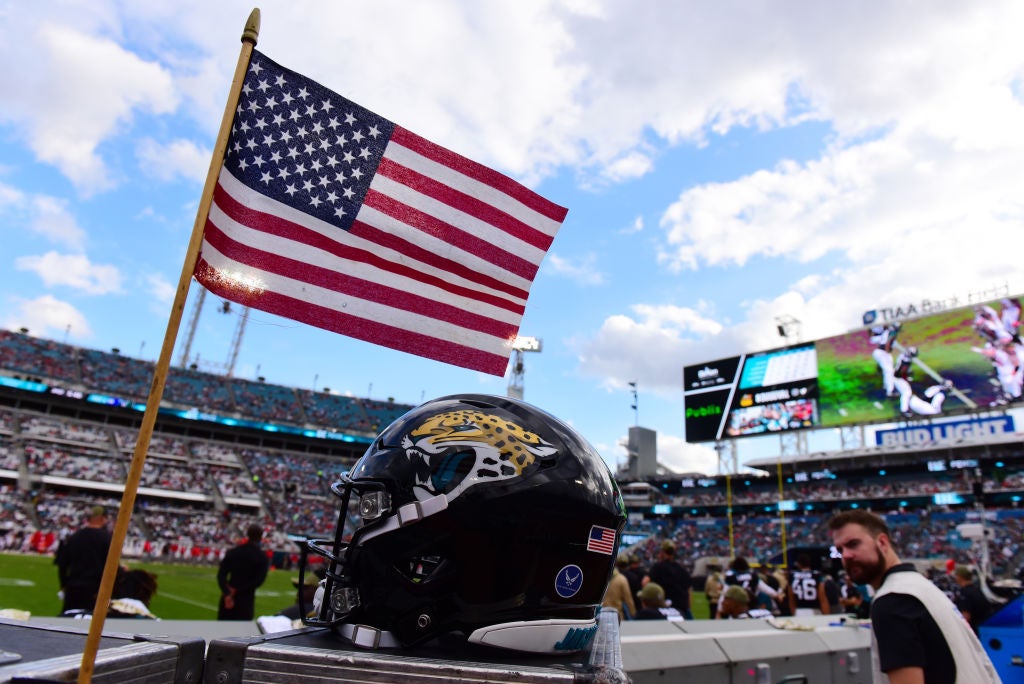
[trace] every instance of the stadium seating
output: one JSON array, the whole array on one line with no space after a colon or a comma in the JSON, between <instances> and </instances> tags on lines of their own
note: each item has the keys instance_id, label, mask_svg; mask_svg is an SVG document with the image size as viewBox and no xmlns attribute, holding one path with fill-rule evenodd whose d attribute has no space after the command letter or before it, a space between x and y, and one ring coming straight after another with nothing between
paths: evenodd
<instances>
[{"instance_id":1,"label":"stadium seating","mask_svg":"<svg viewBox=\"0 0 1024 684\"><path fill-rule=\"evenodd\" d=\"M788 547L819 545L829 538L824 525L833 510L852 501L886 514L905 557L970 561L977 552L955 532L958 524L977 519L978 511L969 505L940 506L929 502L935 494L959 494L969 502L974 480L956 472L849 476L839 471L818 481L784 482L784 497L800 504L783 519L778 514L779 486L775 477L736 476L728 493L723 485L693 487L662 494L654 481L658 502L672 507L673 515L650 515L650 502L633 504L628 532L643 539L628 549L651 562L662 539L673 539L684 562L738 555L761 561L781 552L783 524ZM316 455L207 437L185 436L157 430L152 436L125 553L190 562L213 562L244 533L244 526L255 518L265 526L267 543L278 551L294 552L286 534L331 536L337 519L337 502L328 488L352 463ZM30 407L0 408L0 549L50 553L62 534L79 526L88 507L100 503L116 513L119 500L109 485L123 482L134 450L138 430L116 423L69 418L38 407L47 402L45 393ZM168 378L164 401L169 405L253 420L345 431L368 437L410 409L407 404L358 398L215 375L195 369L174 368ZM0 330L0 374L33 381L62 383L107 396L141 399L148 390L153 364L120 355L75 347ZM999 573L1015 573L1023 559L1024 516L1014 503L985 510L996 522L988 548ZM1024 466L1018 457L996 479L986 472L982 490L1024 495ZM736 509L731 522L725 512L728 505ZM869 458L885 453L872 449Z\"/></svg>"},{"instance_id":2,"label":"stadium seating","mask_svg":"<svg viewBox=\"0 0 1024 684\"><path fill-rule=\"evenodd\" d=\"M360 402L356 398L332 394L328 392L316 392L300 389L296 391L305 414L310 422L317 425L345 428L369 433L370 427L370 420Z\"/></svg>"},{"instance_id":3,"label":"stadium seating","mask_svg":"<svg viewBox=\"0 0 1024 684\"><path fill-rule=\"evenodd\" d=\"M75 349L51 340L44 340L21 333L0 330L0 367L27 380L40 381L50 379L77 384L81 381Z\"/></svg>"}]
</instances>

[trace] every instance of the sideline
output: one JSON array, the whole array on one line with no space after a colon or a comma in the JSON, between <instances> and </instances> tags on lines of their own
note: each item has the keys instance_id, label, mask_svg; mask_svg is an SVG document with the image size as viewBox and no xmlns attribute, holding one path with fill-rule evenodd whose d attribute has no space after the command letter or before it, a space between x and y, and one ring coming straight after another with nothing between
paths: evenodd
<instances>
[{"instance_id":1,"label":"sideline","mask_svg":"<svg viewBox=\"0 0 1024 684\"><path fill-rule=\"evenodd\" d=\"M217 607L211 607L208 603L204 603L184 597L158 590L157 595L166 598L198 607L202 608L211 612L217 612Z\"/></svg>"},{"instance_id":2,"label":"sideline","mask_svg":"<svg viewBox=\"0 0 1024 684\"><path fill-rule=\"evenodd\" d=\"M37 585L34 581L17 578L0 577L0 586L23 587L34 587Z\"/></svg>"}]
</instances>

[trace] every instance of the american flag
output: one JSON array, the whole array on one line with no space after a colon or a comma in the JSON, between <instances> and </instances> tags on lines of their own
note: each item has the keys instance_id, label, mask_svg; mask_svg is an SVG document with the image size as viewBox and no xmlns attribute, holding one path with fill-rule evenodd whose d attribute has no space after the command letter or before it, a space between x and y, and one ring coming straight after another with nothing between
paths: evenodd
<instances>
[{"instance_id":1,"label":"american flag","mask_svg":"<svg viewBox=\"0 0 1024 684\"><path fill-rule=\"evenodd\" d=\"M595 525L591 527L586 550L609 555L614 553L616 538L616 530Z\"/></svg>"},{"instance_id":2,"label":"american flag","mask_svg":"<svg viewBox=\"0 0 1024 684\"><path fill-rule=\"evenodd\" d=\"M422 138L253 51L208 218L195 275L201 284L220 297L362 340L495 375L504 374L536 272L567 211L507 177Z\"/></svg>"}]
</instances>

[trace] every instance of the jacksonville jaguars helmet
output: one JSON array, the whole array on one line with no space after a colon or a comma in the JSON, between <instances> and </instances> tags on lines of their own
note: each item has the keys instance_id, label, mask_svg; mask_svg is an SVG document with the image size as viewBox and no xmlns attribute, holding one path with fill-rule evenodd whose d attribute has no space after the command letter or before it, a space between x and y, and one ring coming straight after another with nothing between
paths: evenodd
<instances>
[{"instance_id":1,"label":"jacksonville jaguars helmet","mask_svg":"<svg viewBox=\"0 0 1024 684\"><path fill-rule=\"evenodd\" d=\"M482 394L442 397L415 408L384 429L356 464L330 488L342 500L334 539L309 539L299 572L304 576L308 552L324 557L328 568L305 624L328 626L355 645L372 648L412 646L441 637L526 652L569 653L586 649L597 628L596 619L613 567L626 516L621 495L608 467L586 440L558 419L522 401ZM350 536L345 529L346 519L355 519Z\"/></svg>"}]
</instances>

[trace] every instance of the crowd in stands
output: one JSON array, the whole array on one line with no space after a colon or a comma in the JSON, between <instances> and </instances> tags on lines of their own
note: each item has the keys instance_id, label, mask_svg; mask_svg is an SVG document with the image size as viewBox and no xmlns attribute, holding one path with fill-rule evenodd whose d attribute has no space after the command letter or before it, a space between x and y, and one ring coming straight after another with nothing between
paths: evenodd
<instances>
[{"instance_id":1,"label":"crowd in stands","mask_svg":"<svg viewBox=\"0 0 1024 684\"><path fill-rule=\"evenodd\" d=\"M297 393L305 414L310 422L317 425L340 425L351 426L356 429L369 431L370 427L369 420L364 409L358 400L349 396L331 394L327 392L315 392L303 389L296 389Z\"/></svg>"},{"instance_id":2,"label":"crowd in stands","mask_svg":"<svg viewBox=\"0 0 1024 684\"><path fill-rule=\"evenodd\" d=\"M177 406L208 412L273 422L316 426L332 430L346 430L371 435L413 407L392 401L376 401L305 390L258 381L226 377L191 368L170 368L162 400ZM154 367L154 363L131 358L114 351L103 352L36 338L24 333L0 330L0 371L19 379L139 402L143 402L148 395Z\"/></svg>"},{"instance_id":3,"label":"crowd in stands","mask_svg":"<svg viewBox=\"0 0 1024 684\"><path fill-rule=\"evenodd\" d=\"M53 341L32 337L26 334L0 330L0 368L18 372L37 382L41 382L45 379L52 379L70 383L78 382L80 374L76 362L79 355L66 345Z\"/></svg>"},{"instance_id":4,"label":"crowd in stands","mask_svg":"<svg viewBox=\"0 0 1024 684\"><path fill-rule=\"evenodd\" d=\"M262 491L272 498L284 498L298 496L313 496L322 497L328 494L330 484L337 480L344 469L339 463L321 458L284 453L274 453L252 449L243 449L240 453L242 461L252 474L255 481L259 481Z\"/></svg>"},{"instance_id":5,"label":"crowd in stands","mask_svg":"<svg viewBox=\"0 0 1024 684\"><path fill-rule=\"evenodd\" d=\"M944 492L972 492L972 485L970 479L947 474L933 474L927 478L909 476L865 481L852 482L842 477L787 487L786 498L803 502L825 502L869 498L890 498L926 496ZM737 489L732 492L731 503L735 505L754 504L777 504L779 494L776 478L762 478L765 482L746 489ZM666 498L666 502L674 505L706 507L727 505L730 501L724 489L692 489L681 495ZM1000 483L991 480L985 481L985 491L993 491L1000 489L1020 489L1024 479L1024 474L1010 474Z\"/></svg>"},{"instance_id":6,"label":"crowd in stands","mask_svg":"<svg viewBox=\"0 0 1024 684\"><path fill-rule=\"evenodd\" d=\"M111 395L141 401L147 397L154 372L154 364L118 354L105 353L89 349L77 349L82 383L86 387Z\"/></svg>"},{"instance_id":7,"label":"crowd in stands","mask_svg":"<svg viewBox=\"0 0 1024 684\"><path fill-rule=\"evenodd\" d=\"M409 410L409 406L394 403L393 401L383 402L368 400L364 400L363 404L368 416L370 431L375 433L389 425L402 415Z\"/></svg>"},{"instance_id":8,"label":"crowd in stands","mask_svg":"<svg viewBox=\"0 0 1024 684\"><path fill-rule=\"evenodd\" d=\"M22 444L30 473L95 482L123 482L127 473L124 462L110 458L106 453L97 450L42 441L26 441Z\"/></svg>"},{"instance_id":9,"label":"crowd in stands","mask_svg":"<svg viewBox=\"0 0 1024 684\"><path fill-rule=\"evenodd\" d=\"M148 450L149 455L175 458L187 460L189 452L185 440L153 432L149 441ZM133 454L139 431L119 428L114 428L113 433L116 445L120 451L129 455Z\"/></svg>"},{"instance_id":10,"label":"crowd in stands","mask_svg":"<svg viewBox=\"0 0 1024 684\"><path fill-rule=\"evenodd\" d=\"M70 442L87 445L108 445L111 439L105 428L87 423L61 420L47 416L26 414L21 421L20 431L23 436L50 440Z\"/></svg>"},{"instance_id":11,"label":"crowd in stands","mask_svg":"<svg viewBox=\"0 0 1024 684\"><path fill-rule=\"evenodd\" d=\"M224 378L212 375L193 369L175 368L168 376L164 392L164 400L185 406L197 407L206 412L236 413L236 407L228 385Z\"/></svg>"},{"instance_id":12,"label":"crowd in stands","mask_svg":"<svg viewBox=\"0 0 1024 684\"><path fill-rule=\"evenodd\" d=\"M256 518L265 526L267 540L285 551L295 546L285 536L290 533L330 536L337 517L337 501L329 492L329 486L350 464L327 458L242 446L205 439L190 439L154 432L139 484L143 495L138 497L125 554L202 562L214 560L241 537L248 522ZM0 410L0 469L8 473L0 482L0 549L50 553L63 536L81 525L82 512L92 505L106 505L115 516L119 498L97 491L98 486L124 482L138 433L130 429L5 408ZM15 487L25 469L32 489L25 494ZM181 494L193 494L195 500L185 500Z\"/></svg>"},{"instance_id":13,"label":"crowd in stands","mask_svg":"<svg viewBox=\"0 0 1024 684\"><path fill-rule=\"evenodd\" d=\"M268 542L285 551L292 549L286 534L332 536L337 518L337 501L328 488L350 464L321 457L157 433L153 434L141 485L148 490L139 500L126 553L195 562L212 562L241 535L245 522L256 518L266 527ZM116 510L117 498L89 491L88 482L121 482L137 436L130 429L57 418L22 410L0 409L0 463L6 471L28 470L31 475L54 475L81 481L81 487L43 487L26 498L13 487L15 480L0 480L0 548L48 552L64 533L76 528L88 503L99 503ZM827 539L827 505L817 514L792 513L782 520L775 514L733 516L731 531L728 519L707 512L678 519L656 518L631 522L630 531L648 536L630 550L651 561L662 539L674 540L678 559L692 565L702 558L726 559L738 554L751 559L767 559L781 552L784 525L788 547L823 545ZM924 509L886 511L903 555L913 558L951 558L958 562L971 562L974 549L955 532L956 525L965 521L971 510ZM905 493L971 489L963 478L927 475L918 477L882 478L853 485L840 479L788 485L787 495L802 501L825 502L856 496L870 499ZM990 545L994 568L1014 572L1022 557L1023 511L1001 510ZM779 496L773 477L746 483L733 495L736 502L773 503ZM722 503L722 491L693 489L678 497L676 502L688 507ZM988 480L986 487L1024 487L1024 472L1010 468L1000 486ZM202 501L184 501L175 493L199 493ZM167 494L154 497L151 490Z\"/></svg>"},{"instance_id":14,"label":"crowd in stands","mask_svg":"<svg viewBox=\"0 0 1024 684\"><path fill-rule=\"evenodd\" d=\"M829 546L831 537L827 529L829 514L824 515L787 517L784 522L776 517L739 517L733 520L730 545L729 521L719 518L646 521L642 530L650 535L627 550L639 556L645 564L653 563L662 540L669 539L677 544L676 558L693 568L702 557L720 563L737 555L764 564L781 554L784 523L787 548ZM893 541L904 558L940 560L952 559L959 564L978 563L979 550L969 540L963 539L957 530L958 525L977 520L970 511L922 511L913 513L885 511L875 511L884 515L892 531ZM993 535L988 541L990 561L994 576L1013 575L1024 562L1024 516L1013 510L988 523Z\"/></svg>"},{"instance_id":15,"label":"crowd in stands","mask_svg":"<svg viewBox=\"0 0 1024 684\"><path fill-rule=\"evenodd\" d=\"M230 383L237 409L246 415L259 416L272 421L283 421L303 423L309 422L304 413L295 390L287 387L235 378Z\"/></svg>"},{"instance_id":16,"label":"crowd in stands","mask_svg":"<svg viewBox=\"0 0 1024 684\"><path fill-rule=\"evenodd\" d=\"M264 525L268 546L285 551L294 549L286 534L333 536L338 502L328 487L350 464L328 458L154 432L141 482L148 492L137 500L125 554L194 562L213 562L244 533L245 526L254 519ZM78 528L89 505L105 505L113 518L120 499L96 485L124 482L137 437L137 430L56 417L27 410L0 409L0 550L49 553L66 533ZM350 430L371 436L412 407L391 401L375 401L209 374L198 370L174 368L168 377L164 399L174 405L268 421ZM663 539L675 541L681 561L692 565L702 558L727 559L734 555L760 560L777 555L782 548L783 521L775 515L736 515L732 521L708 510L729 504L725 489L694 487L664 502L691 509L684 518L632 519L628 530L645 538L629 549L650 562ZM153 364L118 354L88 350L0 329L0 372L23 379L140 400L148 393ZM827 544L825 525L832 502L896 498L956 491L970 494L972 482L949 472L923 475L851 480L842 477L787 484L786 498L819 504L812 515L801 510L784 518L787 547ZM955 532L971 511L935 506L910 510L877 510L887 515L903 557L952 559L969 563L976 550ZM1013 573L1021 565L1024 519L1015 508L998 511L999 520L989 544L994 568ZM731 490L731 504L776 505L779 495L774 477L738 483ZM984 489L1024 490L1024 472L1011 470L998 482L986 480Z\"/></svg>"}]
</instances>

